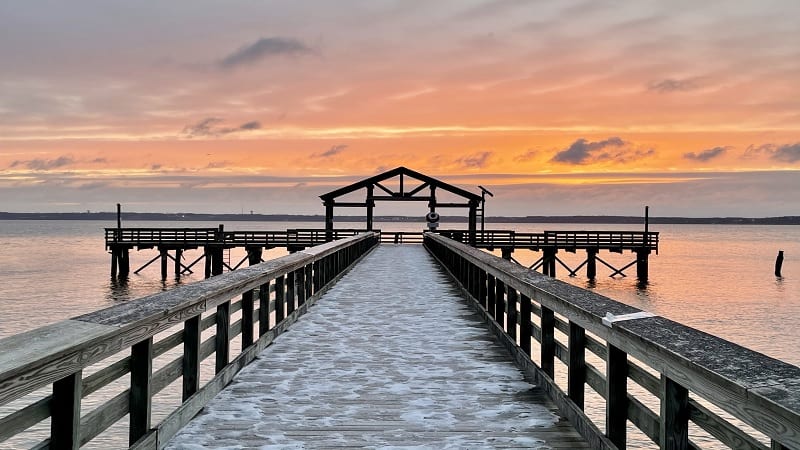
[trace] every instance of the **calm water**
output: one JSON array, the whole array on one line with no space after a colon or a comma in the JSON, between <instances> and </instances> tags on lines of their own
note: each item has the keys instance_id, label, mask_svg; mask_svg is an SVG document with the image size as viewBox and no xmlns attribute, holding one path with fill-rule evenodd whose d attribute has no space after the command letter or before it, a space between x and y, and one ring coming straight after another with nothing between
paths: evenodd
<instances>
[{"instance_id":1,"label":"calm water","mask_svg":"<svg viewBox=\"0 0 800 450\"><path fill-rule=\"evenodd\" d=\"M559 265L558 278L594 290L615 299L700 329L793 364L800 366L800 335L795 331L800 314L800 226L655 225L652 230L661 232L660 253L650 258L650 282L645 288L637 286L634 267L628 270L628 277L609 278L610 270L599 264L596 284L587 280L584 272L571 279ZM0 318L0 338L172 287L179 283L174 278L162 283L156 263L121 285L110 280L110 257L104 249L102 228L115 224L92 221L0 221L0 300L4 313ZM637 226L549 224L492 224L487 228L525 231L594 229L598 230L641 229ZM270 222L225 223L226 230L247 229L276 230L290 228L320 228L322 223ZM125 222L125 226L216 227L216 223L188 222L179 223ZM633 254L600 253L600 257L617 268L634 260ZM135 270L156 255L154 250L131 253L131 269ZM375 226L387 230L420 230L424 224L398 223L380 223ZM778 249L785 252L783 278L776 279L773 270ZM584 254L559 253L559 257L572 268L583 262ZM513 257L527 266L541 255L528 251L517 251ZM202 263L196 273L182 278L180 284L202 279ZM186 264L194 261L202 252L197 250L185 252ZM243 250L234 250L229 257L234 264L244 257ZM285 251L277 249L265 253L265 258L281 256ZM118 445L113 439L98 442L99 448ZM360 224L337 223L337 228L360 227ZM459 228L459 224L444 224L450 228ZM166 402L176 401L167 394Z\"/></svg>"}]
</instances>

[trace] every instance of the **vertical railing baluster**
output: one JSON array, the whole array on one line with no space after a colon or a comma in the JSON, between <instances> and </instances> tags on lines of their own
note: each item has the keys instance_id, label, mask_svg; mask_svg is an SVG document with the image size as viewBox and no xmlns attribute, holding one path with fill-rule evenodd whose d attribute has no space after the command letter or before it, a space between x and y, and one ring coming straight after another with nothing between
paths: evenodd
<instances>
[{"instance_id":1,"label":"vertical railing baluster","mask_svg":"<svg viewBox=\"0 0 800 450\"><path fill-rule=\"evenodd\" d=\"M200 358L201 334L200 324L202 316L198 315L187 319L184 323L184 330L183 334L184 342L184 352L182 366L182 401L185 401L199 390L200 384L199 370L201 361Z\"/></svg>"},{"instance_id":2,"label":"vertical railing baluster","mask_svg":"<svg viewBox=\"0 0 800 450\"><path fill-rule=\"evenodd\" d=\"M297 289L296 287L297 297L297 306L304 305L306 298L306 281L305 277L306 273L305 271L305 267L296 270L296 281Z\"/></svg>"},{"instance_id":3,"label":"vertical railing baluster","mask_svg":"<svg viewBox=\"0 0 800 450\"><path fill-rule=\"evenodd\" d=\"M508 286L506 314L506 332L512 339L516 341L517 333L517 320L518 316L517 311L517 304L518 294L516 290Z\"/></svg>"},{"instance_id":4,"label":"vertical railing baluster","mask_svg":"<svg viewBox=\"0 0 800 450\"><path fill-rule=\"evenodd\" d=\"M80 370L53 383L53 393L51 403L51 431L50 448L56 450L76 450L80 448L80 415L82 392L82 371Z\"/></svg>"},{"instance_id":5,"label":"vertical railing baluster","mask_svg":"<svg viewBox=\"0 0 800 450\"><path fill-rule=\"evenodd\" d=\"M504 319L503 315L505 310L505 286L504 282L499 279L495 279L495 289L496 293L495 300L495 315L494 313L495 320L500 326L501 330L503 327Z\"/></svg>"},{"instance_id":6,"label":"vertical railing baluster","mask_svg":"<svg viewBox=\"0 0 800 450\"><path fill-rule=\"evenodd\" d=\"M319 292L322 286L321 267L321 262L316 260L313 264L313 293Z\"/></svg>"},{"instance_id":7,"label":"vertical railing baluster","mask_svg":"<svg viewBox=\"0 0 800 450\"><path fill-rule=\"evenodd\" d=\"M270 328L269 321L269 302L270 304L269 291L270 284L269 281L259 286L259 336L263 336Z\"/></svg>"},{"instance_id":8,"label":"vertical railing baluster","mask_svg":"<svg viewBox=\"0 0 800 450\"><path fill-rule=\"evenodd\" d=\"M487 274L487 306L486 310L489 316L494 316L495 312L496 294L496 278L492 275Z\"/></svg>"},{"instance_id":9,"label":"vertical railing baluster","mask_svg":"<svg viewBox=\"0 0 800 450\"><path fill-rule=\"evenodd\" d=\"M479 269L478 280L478 300L480 305L485 309L487 305L487 274L483 269Z\"/></svg>"},{"instance_id":10,"label":"vertical railing baluster","mask_svg":"<svg viewBox=\"0 0 800 450\"><path fill-rule=\"evenodd\" d=\"M131 347L131 356L129 410L130 421L129 426L129 445L133 445L150 431L151 405L153 338L149 337Z\"/></svg>"},{"instance_id":11,"label":"vertical railing baluster","mask_svg":"<svg viewBox=\"0 0 800 450\"><path fill-rule=\"evenodd\" d=\"M284 319L285 315L285 276L282 275L275 280L275 296L276 300L275 307L276 324L278 324Z\"/></svg>"},{"instance_id":12,"label":"vertical railing baluster","mask_svg":"<svg viewBox=\"0 0 800 450\"><path fill-rule=\"evenodd\" d=\"M626 446L626 431L628 402L627 397L627 379L628 373L627 354L609 343L606 366L607 374L606 416L606 435L620 450L624 450Z\"/></svg>"},{"instance_id":13,"label":"vertical railing baluster","mask_svg":"<svg viewBox=\"0 0 800 450\"><path fill-rule=\"evenodd\" d=\"M531 317L531 299L525 295L520 295L520 314L521 318L520 323L520 347L529 357L531 354L531 340L532 336Z\"/></svg>"},{"instance_id":14,"label":"vertical railing baluster","mask_svg":"<svg viewBox=\"0 0 800 450\"><path fill-rule=\"evenodd\" d=\"M229 362L230 320L230 301L227 301L217 306L216 317L216 324L215 347L216 351L215 366L215 373L219 373Z\"/></svg>"},{"instance_id":15,"label":"vertical railing baluster","mask_svg":"<svg viewBox=\"0 0 800 450\"><path fill-rule=\"evenodd\" d=\"M540 347L541 353L541 367L544 373L551 378L554 378L555 338L554 332L555 326L554 311L542 305L541 310L541 343Z\"/></svg>"},{"instance_id":16,"label":"vertical railing baluster","mask_svg":"<svg viewBox=\"0 0 800 450\"><path fill-rule=\"evenodd\" d=\"M585 329L571 321L569 322L569 339L568 343L569 353L568 378L568 396L582 411L584 408L584 389L586 377L585 350Z\"/></svg>"},{"instance_id":17,"label":"vertical railing baluster","mask_svg":"<svg viewBox=\"0 0 800 450\"><path fill-rule=\"evenodd\" d=\"M311 298L315 293L314 289L313 278L313 268L312 264L308 264L305 268L305 299L307 300Z\"/></svg>"},{"instance_id":18,"label":"vertical railing baluster","mask_svg":"<svg viewBox=\"0 0 800 450\"><path fill-rule=\"evenodd\" d=\"M254 339L253 332L253 326L254 298L253 289L250 289L243 293L241 298L242 306L242 335L241 344L242 352L248 347L253 344Z\"/></svg>"},{"instance_id":19,"label":"vertical railing baluster","mask_svg":"<svg viewBox=\"0 0 800 450\"><path fill-rule=\"evenodd\" d=\"M690 412L688 400L688 390L671 379L662 374L661 377L661 406L660 441L662 450L685 450L689 448L688 433L688 425L690 416Z\"/></svg>"},{"instance_id":20,"label":"vertical railing baluster","mask_svg":"<svg viewBox=\"0 0 800 450\"><path fill-rule=\"evenodd\" d=\"M286 287L286 316L292 314L295 309L296 289L296 271L292 271L287 274Z\"/></svg>"}]
</instances>

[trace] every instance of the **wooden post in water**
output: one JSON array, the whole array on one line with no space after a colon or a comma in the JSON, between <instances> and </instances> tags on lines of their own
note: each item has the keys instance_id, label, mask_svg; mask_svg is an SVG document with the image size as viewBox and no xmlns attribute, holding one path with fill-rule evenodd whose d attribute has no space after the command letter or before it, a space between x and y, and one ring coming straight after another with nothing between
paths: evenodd
<instances>
[{"instance_id":1,"label":"wooden post in water","mask_svg":"<svg viewBox=\"0 0 800 450\"><path fill-rule=\"evenodd\" d=\"M556 277L556 257L557 249L554 245L553 247L545 247L543 250L543 274L552 277Z\"/></svg>"},{"instance_id":2,"label":"wooden post in water","mask_svg":"<svg viewBox=\"0 0 800 450\"><path fill-rule=\"evenodd\" d=\"M587 278L593 281L596 277L597 272L596 257L598 252L598 248L588 248L587 251Z\"/></svg>"},{"instance_id":3,"label":"wooden post in water","mask_svg":"<svg viewBox=\"0 0 800 450\"><path fill-rule=\"evenodd\" d=\"M644 247L636 250L636 255L637 277L640 282L647 282L649 273L648 266L648 262L650 251L650 249Z\"/></svg>"},{"instance_id":4,"label":"wooden post in water","mask_svg":"<svg viewBox=\"0 0 800 450\"><path fill-rule=\"evenodd\" d=\"M775 276L778 277L782 277L781 273L782 269L782 265L784 258L784 251L780 250L778 253L775 264Z\"/></svg>"},{"instance_id":5,"label":"wooden post in water","mask_svg":"<svg viewBox=\"0 0 800 450\"><path fill-rule=\"evenodd\" d=\"M168 251L164 246L159 246L158 248L160 255L161 270L161 274L162 280L166 280L167 276L168 260Z\"/></svg>"},{"instance_id":6,"label":"wooden post in water","mask_svg":"<svg viewBox=\"0 0 800 450\"><path fill-rule=\"evenodd\" d=\"M174 273L176 277L176 278L180 278L182 270L181 264L183 249L179 248L175 250L175 252Z\"/></svg>"},{"instance_id":7,"label":"wooden post in water","mask_svg":"<svg viewBox=\"0 0 800 450\"><path fill-rule=\"evenodd\" d=\"M204 251L204 255L205 277L206 279L211 277L211 270L213 258L213 251L209 245L203 247Z\"/></svg>"},{"instance_id":8,"label":"wooden post in water","mask_svg":"<svg viewBox=\"0 0 800 450\"><path fill-rule=\"evenodd\" d=\"M511 247L502 247L501 250L502 258L509 261L511 260L513 251L514 249Z\"/></svg>"}]
</instances>

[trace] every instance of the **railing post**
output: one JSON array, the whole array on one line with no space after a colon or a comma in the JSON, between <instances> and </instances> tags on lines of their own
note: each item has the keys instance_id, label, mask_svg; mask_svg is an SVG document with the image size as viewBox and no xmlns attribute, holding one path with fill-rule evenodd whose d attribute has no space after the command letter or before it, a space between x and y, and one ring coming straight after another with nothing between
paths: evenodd
<instances>
[{"instance_id":1,"label":"railing post","mask_svg":"<svg viewBox=\"0 0 800 450\"><path fill-rule=\"evenodd\" d=\"M688 390L674 381L662 374L661 377L661 395L662 399L661 404L660 441L662 450L684 450L689 448L688 435L688 425L690 414L688 399Z\"/></svg>"},{"instance_id":2,"label":"railing post","mask_svg":"<svg viewBox=\"0 0 800 450\"><path fill-rule=\"evenodd\" d=\"M313 264L313 293L319 292L322 286L321 269L321 265L320 261L315 261Z\"/></svg>"},{"instance_id":3,"label":"railing post","mask_svg":"<svg viewBox=\"0 0 800 450\"><path fill-rule=\"evenodd\" d=\"M286 316L292 314L295 309L296 280L296 275L295 271L292 271L287 274L286 287Z\"/></svg>"},{"instance_id":4,"label":"railing post","mask_svg":"<svg viewBox=\"0 0 800 450\"><path fill-rule=\"evenodd\" d=\"M241 294L242 296L241 300L242 304L242 332L241 347L243 352L248 347L253 344L254 340L253 331L253 324L254 301L253 288Z\"/></svg>"},{"instance_id":5,"label":"railing post","mask_svg":"<svg viewBox=\"0 0 800 450\"><path fill-rule=\"evenodd\" d=\"M517 330L517 303L518 295L516 290L508 286L506 316L506 333L514 340L516 340Z\"/></svg>"},{"instance_id":6,"label":"railing post","mask_svg":"<svg viewBox=\"0 0 800 450\"><path fill-rule=\"evenodd\" d=\"M200 327L201 317L202 316L198 315L188 319L184 323L184 353L182 367L182 378L183 382L182 399L184 402L199 390L200 384L199 370L201 361L200 358L201 333Z\"/></svg>"},{"instance_id":7,"label":"railing post","mask_svg":"<svg viewBox=\"0 0 800 450\"><path fill-rule=\"evenodd\" d=\"M276 324L280 323L284 319L285 315L285 290L285 276L281 276L275 279L275 290L276 302L275 306Z\"/></svg>"},{"instance_id":8,"label":"railing post","mask_svg":"<svg viewBox=\"0 0 800 450\"><path fill-rule=\"evenodd\" d=\"M609 344L606 366L607 370L606 420L606 433L608 438L621 450L626 449L626 432L628 399L627 398L627 379L628 373L627 354L623 351L614 346Z\"/></svg>"},{"instance_id":9,"label":"railing post","mask_svg":"<svg viewBox=\"0 0 800 450\"><path fill-rule=\"evenodd\" d=\"M153 351L153 338L151 337L131 346L131 378L129 404L130 425L129 430L129 445L132 445L148 433L150 428L151 408L152 355Z\"/></svg>"},{"instance_id":10,"label":"railing post","mask_svg":"<svg viewBox=\"0 0 800 450\"><path fill-rule=\"evenodd\" d=\"M505 311L505 284L501 280L497 279L495 281L496 298L495 296L495 318L496 322L500 325L501 329L503 328L503 315Z\"/></svg>"},{"instance_id":11,"label":"railing post","mask_svg":"<svg viewBox=\"0 0 800 450\"><path fill-rule=\"evenodd\" d=\"M531 339L532 335L531 318L531 299L524 295L520 295L520 314L521 318L520 323L520 347L529 357L531 354Z\"/></svg>"},{"instance_id":12,"label":"railing post","mask_svg":"<svg viewBox=\"0 0 800 450\"><path fill-rule=\"evenodd\" d=\"M541 310L541 341L540 345L541 355L541 367L544 373L552 379L554 376L555 341L554 332L555 322L554 311L542 305Z\"/></svg>"},{"instance_id":13,"label":"railing post","mask_svg":"<svg viewBox=\"0 0 800 450\"><path fill-rule=\"evenodd\" d=\"M485 271L481 269L477 269L479 270L478 279L478 300L480 305L485 309L487 305L487 275Z\"/></svg>"},{"instance_id":14,"label":"railing post","mask_svg":"<svg viewBox=\"0 0 800 450\"><path fill-rule=\"evenodd\" d=\"M215 346L216 350L215 373L219 373L229 363L230 306L230 301L227 301L217 306L216 317L216 327Z\"/></svg>"},{"instance_id":15,"label":"railing post","mask_svg":"<svg viewBox=\"0 0 800 450\"><path fill-rule=\"evenodd\" d=\"M305 267L305 277L304 275L305 283L305 299L307 300L314 294L313 275L313 266L314 265L310 264Z\"/></svg>"},{"instance_id":16,"label":"railing post","mask_svg":"<svg viewBox=\"0 0 800 450\"><path fill-rule=\"evenodd\" d=\"M486 310L490 317L495 314L496 292L496 279L494 276L487 274L487 305Z\"/></svg>"},{"instance_id":17,"label":"railing post","mask_svg":"<svg viewBox=\"0 0 800 450\"><path fill-rule=\"evenodd\" d=\"M584 408L584 389L586 377L585 350L585 329L570 321L569 326L569 339L568 344L569 354L568 377L568 396L582 411Z\"/></svg>"},{"instance_id":18,"label":"railing post","mask_svg":"<svg viewBox=\"0 0 800 450\"><path fill-rule=\"evenodd\" d=\"M51 402L51 431L50 448L56 450L76 450L80 448L80 413L82 393L82 370L77 371L53 383L53 394Z\"/></svg>"},{"instance_id":19,"label":"railing post","mask_svg":"<svg viewBox=\"0 0 800 450\"><path fill-rule=\"evenodd\" d=\"M269 296L269 289L270 283L266 282L259 287L259 336L263 336L269 329L269 305L270 301Z\"/></svg>"}]
</instances>

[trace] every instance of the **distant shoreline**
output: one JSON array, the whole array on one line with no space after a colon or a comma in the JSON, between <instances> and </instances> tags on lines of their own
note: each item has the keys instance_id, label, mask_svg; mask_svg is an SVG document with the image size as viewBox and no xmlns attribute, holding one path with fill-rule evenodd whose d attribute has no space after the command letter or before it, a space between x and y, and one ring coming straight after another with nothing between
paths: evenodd
<instances>
[{"instance_id":1,"label":"distant shoreline","mask_svg":"<svg viewBox=\"0 0 800 450\"><path fill-rule=\"evenodd\" d=\"M182 214L122 212L123 226L126 221L173 221L177 222L210 221L226 222L237 221L281 222L315 222L324 223L324 215L252 214L206 214L188 213ZM643 216L575 216L534 216L512 217L486 217L486 223L559 223L582 224L643 224ZM780 217L747 218L739 217L710 217L706 218L684 217L649 217L649 224L701 224L724 225L800 225L800 216L784 216ZM0 220L88 220L116 222L116 212L61 213L22 213L0 212ZM375 222L421 222L425 220L421 217L393 216L374 216ZM458 223L467 223L467 217L449 216L442 216L441 222ZM364 216L336 216L335 221L360 222L364 221Z\"/></svg>"}]
</instances>

